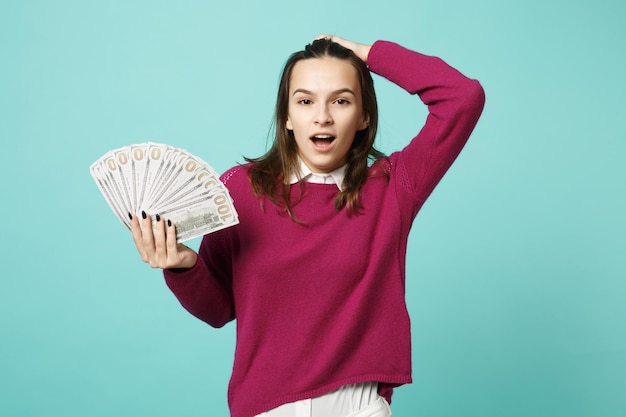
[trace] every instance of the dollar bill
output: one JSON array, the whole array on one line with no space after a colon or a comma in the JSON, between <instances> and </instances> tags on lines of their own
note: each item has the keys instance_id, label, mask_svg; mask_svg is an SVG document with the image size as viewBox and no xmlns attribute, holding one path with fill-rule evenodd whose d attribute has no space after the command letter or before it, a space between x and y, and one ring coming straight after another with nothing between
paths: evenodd
<instances>
[{"instance_id":1,"label":"dollar bill","mask_svg":"<svg viewBox=\"0 0 626 417\"><path fill-rule=\"evenodd\" d=\"M130 228L129 213L137 215L143 211L152 215L158 214L165 220L170 220L176 224L177 241L181 242L238 224L239 220L232 200L227 189L219 179L219 174L205 161L183 149L160 143L146 142L126 146L107 152L90 166L90 172L105 200L121 223Z\"/></svg>"},{"instance_id":2,"label":"dollar bill","mask_svg":"<svg viewBox=\"0 0 626 417\"><path fill-rule=\"evenodd\" d=\"M238 223L237 216L231 199L228 194L226 188L218 190L202 199L168 208L162 212L161 216L170 220L176 224L176 229L177 241L184 241L213 232L220 230Z\"/></svg>"}]
</instances>

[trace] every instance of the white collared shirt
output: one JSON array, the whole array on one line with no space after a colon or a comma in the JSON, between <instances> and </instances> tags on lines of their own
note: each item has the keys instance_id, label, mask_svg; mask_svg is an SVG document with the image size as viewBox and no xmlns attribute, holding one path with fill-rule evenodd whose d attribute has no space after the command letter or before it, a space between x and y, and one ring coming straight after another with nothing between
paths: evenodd
<instances>
[{"instance_id":1,"label":"white collared shirt","mask_svg":"<svg viewBox=\"0 0 626 417\"><path fill-rule=\"evenodd\" d=\"M298 160L301 180L314 183L327 184L336 184L340 191L343 191L343 182L347 165L347 163L329 173L314 173L299 157ZM297 173L292 173L289 184L294 184L298 182L298 178Z\"/></svg>"},{"instance_id":2,"label":"white collared shirt","mask_svg":"<svg viewBox=\"0 0 626 417\"><path fill-rule=\"evenodd\" d=\"M336 390L318 397L307 399L285 404L263 413L259 414L254 417L348 417L369 406L374 404L382 398L377 392L378 387L378 383L373 381L354 384L345 385ZM373 414L367 413L367 416L386 416L391 415L386 413L380 413ZM388 404L386 408L388 411Z\"/></svg>"}]
</instances>

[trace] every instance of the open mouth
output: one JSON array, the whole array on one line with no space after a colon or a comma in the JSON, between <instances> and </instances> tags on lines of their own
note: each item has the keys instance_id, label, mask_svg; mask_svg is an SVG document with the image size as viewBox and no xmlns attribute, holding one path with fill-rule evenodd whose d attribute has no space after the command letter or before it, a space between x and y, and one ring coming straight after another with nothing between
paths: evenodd
<instances>
[{"instance_id":1,"label":"open mouth","mask_svg":"<svg viewBox=\"0 0 626 417\"><path fill-rule=\"evenodd\" d=\"M311 139L316 145L325 146L331 144L335 139L335 137L330 135L316 135L311 137Z\"/></svg>"}]
</instances>

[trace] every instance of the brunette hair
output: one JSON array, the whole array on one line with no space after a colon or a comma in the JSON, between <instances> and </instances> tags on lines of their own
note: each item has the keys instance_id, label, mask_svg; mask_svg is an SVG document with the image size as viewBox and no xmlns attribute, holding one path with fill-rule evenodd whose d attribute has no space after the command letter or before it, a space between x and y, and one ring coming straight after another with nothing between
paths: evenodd
<instances>
[{"instance_id":1,"label":"brunette hair","mask_svg":"<svg viewBox=\"0 0 626 417\"><path fill-rule=\"evenodd\" d=\"M312 41L304 50L292 54L285 63L278 88L273 127L275 135L274 142L266 154L258 158L244 158L253 163L248 170L254 193L259 197L267 196L274 204L284 208L292 219L296 220L292 208L302 195L302 188L300 188L300 195L293 204L291 200L289 178L294 174L299 175L297 160L297 145L292 131L286 128L288 113L290 79L295 64L301 60L330 57L348 61L357 71L361 89L363 112L369 122L366 128L356 133L353 143L347 154L347 165L343 185L343 191L339 192L335 199L335 207L338 211L345 207L349 215L356 214L363 208L359 200L360 192L368 176L368 163L386 157L383 153L374 148L374 140L377 132L378 120L378 107L372 78L367 65L350 50L327 38Z\"/></svg>"}]
</instances>

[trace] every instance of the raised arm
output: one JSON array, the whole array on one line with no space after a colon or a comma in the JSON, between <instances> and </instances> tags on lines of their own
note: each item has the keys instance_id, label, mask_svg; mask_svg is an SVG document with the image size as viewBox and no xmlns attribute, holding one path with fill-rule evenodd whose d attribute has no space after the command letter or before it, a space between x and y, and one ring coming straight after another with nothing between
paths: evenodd
<instances>
[{"instance_id":1,"label":"raised arm","mask_svg":"<svg viewBox=\"0 0 626 417\"><path fill-rule=\"evenodd\" d=\"M429 114L425 123L419 132L403 150L397 155L396 166L399 175L406 179L401 182L411 196L417 200L425 200L454 161L467 141L481 114L485 99L484 92L479 82L467 77L437 57L429 56L410 50L391 42L377 41L369 50L367 62L371 71L388 79L412 94L417 94L428 107Z\"/></svg>"},{"instance_id":2,"label":"raised arm","mask_svg":"<svg viewBox=\"0 0 626 417\"><path fill-rule=\"evenodd\" d=\"M417 94L429 110L429 116L420 131L398 156L396 170L406 180L401 182L414 199L423 201L427 198L461 151L474 128L483 110L485 99L484 92L479 82L465 76L439 58L418 53L391 42L378 41L371 45L357 43L337 36L321 35L315 38L328 38L351 50L366 63L372 72L384 77L403 88L411 94Z\"/></svg>"}]
</instances>

